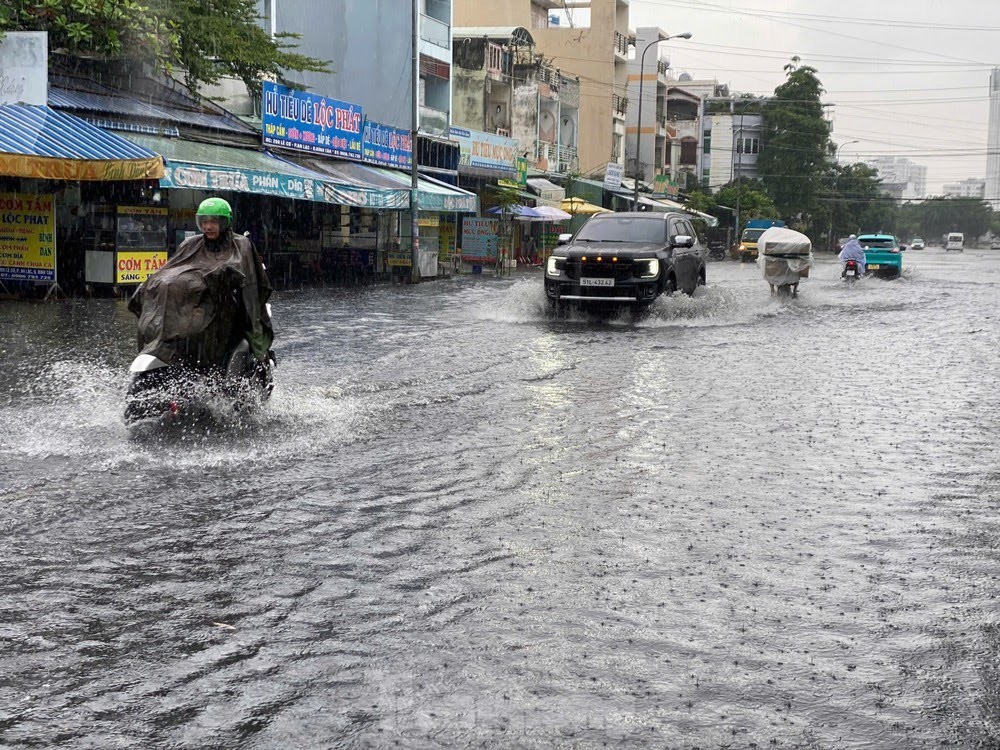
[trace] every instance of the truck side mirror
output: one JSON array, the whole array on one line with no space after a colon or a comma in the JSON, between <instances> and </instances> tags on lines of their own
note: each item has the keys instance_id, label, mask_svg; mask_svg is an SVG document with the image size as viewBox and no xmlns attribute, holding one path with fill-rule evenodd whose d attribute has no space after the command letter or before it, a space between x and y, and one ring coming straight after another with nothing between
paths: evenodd
<instances>
[{"instance_id":1,"label":"truck side mirror","mask_svg":"<svg viewBox=\"0 0 1000 750\"><path fill-rule=\"evenodd\" d=\"M557 245L563 245L569 243L572 239L573 235L570 233L565 233L558 235Z\"/></svg>"},{"instance_id":2,"label":"truck side mirror","mask_svg":"<svg viewBox=\"0 0 1000 750\"><path fill-rule=\"evenodd\" d=\"M688 248L693 247L694 242L693 237L686 235L676 235L671 240L671 247L686 247Z\"/></svg>"}]
</instances>

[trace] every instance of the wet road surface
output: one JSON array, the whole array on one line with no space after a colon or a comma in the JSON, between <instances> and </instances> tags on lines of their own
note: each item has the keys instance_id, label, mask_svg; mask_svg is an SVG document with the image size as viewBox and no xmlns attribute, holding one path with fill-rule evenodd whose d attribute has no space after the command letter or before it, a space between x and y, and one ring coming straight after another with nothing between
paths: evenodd
<instances>
[{"instance_id":1,"label":"wet road surface","mask_svg":"<svg viewBox=\"0 0 1000 750\"><path fill-rule=\"evenodd\" d=\"M904 279L843 286L828 255L793 300L771 299L757 267L715 262L696 297L663 299L644 320L554 320L547 313L537 272L503 281L468 277L407 287L284 293L275 298L277 390L264 412L214 429L130 441L120 413L136 325L121 303L103 300L48 304L0 303L0 745L7 747L676 747L931 748L1000 746L1000 483L999 252L908 251Z\"/></svg>"}]
</instances>

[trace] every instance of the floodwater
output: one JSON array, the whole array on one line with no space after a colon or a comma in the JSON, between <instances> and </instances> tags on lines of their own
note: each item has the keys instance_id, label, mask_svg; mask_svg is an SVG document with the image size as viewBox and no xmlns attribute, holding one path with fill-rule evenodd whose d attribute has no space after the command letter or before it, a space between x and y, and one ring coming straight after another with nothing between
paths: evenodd
<instances>
[{"instance_id":1,"label":"floodwater","mask_svg":"<svg viewBox=\"0 0 1000 750\"><path fill-rule=\"evenodd\" d=\"M1000 252L907 251L903 279L844 285L827 255L794 300L771 298L756 266L713 262L696 297L661 299L645 320L551 319L537 271L503 280L467 277L406 287L282 293L274 301L279 366L273 401L255 417L175 434L128 438L122 419L122 397L136 329L123 304L105 300L45 304L0 302L0 745L5 747L282 748L314 747L989 748L1000 746L1000 312Z\"/></svg>"}]
</instances>

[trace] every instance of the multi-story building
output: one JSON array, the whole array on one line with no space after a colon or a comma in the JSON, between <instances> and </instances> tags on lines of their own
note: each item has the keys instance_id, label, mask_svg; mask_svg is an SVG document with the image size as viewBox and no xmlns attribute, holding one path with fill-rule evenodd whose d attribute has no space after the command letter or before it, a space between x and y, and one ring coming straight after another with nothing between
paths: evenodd
<instances>
[{"instance_id":1,"label":"multi-story building","mask_svg":"<svg viewBox=\"0 0 1000 750\"><path fill-rule=\"evenodd\" d=\"M926 197L927 167L917 164L904 157L880 157L867 161L868 165L877 171L881 182L880 187L881 191L898 199L911 200L918 200Z\"/></svg>"},{"instance_id":2,"label":"multi-story building","mask_svg":"<svg viewBox=\"0 0 1000 750\"><path fill-rule=\"evenodd\" d=\"M994 211L1000 210L1000 66L992 71L990 79L990 111L988 125L988 144L984 198L990 203Z\"/></svg>"},{"instance_id":3,"label":"multi-story building","mask_svg":"<svg viewBox=\"0 0 1000 750\"><path fill-rule=\"evenodd\" d=\"M675 76L671 75L667 87L667 136L664 173L670 176L672 183L681 187L697 185L708 189L711 175L712 137L711 122L706 120L706 102L710 99L728 95L728 87L712 79L696 80L689 73L681 72ZM733 138L723 138L719 146L725 148L727 143L734 143Z\"/></svg>"},{"instance_id":4,"label":"multi-story building","mask_svg":"<svg viewBox=\"0 0 1000 750\"><path fill-rule=\"evenodd\" d=\"M985 192L986 181L982 179L967 179L956 183L944 184L943 189L944 195L950 197L973 198L981 199L984 198Z\"/></svg>"},{"instance_id":5,"label":"multi-story building","mask_svg":"<svg viewBox=\"0 0 1000 750\"><path fill-rule=\"evenodd\" d=\"M628 87L628 100L632 105L627 113L625 172L648 182L664 170L667 139L667 78L669 62L660 56L666 52L656 43L668 39L668 33L656 27L637 28L635 35L635 57L629 64Z\"/></svg>"},{"instance_id":6,"label":"multi-story building","mask_svg":"<svg viewBox=\"0 0 1000 750\"><path fill-rule=\"evenodd\" d=\"M361 105L367 118L388 125L407 129L411 127L412 87L412 20L409 5L393 0L258 0L258 13L264 28L272 33L292 32L299 35L296 52L329 62L329 72L302 72L294 75L304 89L325 96ZM418 21L419 83L419 130L423 135L447 137L450 124L452 51L451 46L452 0L420 0L420 13Z\"/></svg>"},{"instance_id":7,"label":"multi-story building","mask_svg":"<svg viewBox=\"0 0 1000 750\"><path fill-rule=\"evenodd\" d=\"M624 164L625 119L629 108L627 91L629 50L634 44L634 36L629 30L629 0L574 0L571 7L575 18L583 11L589 11L589 26L563 25L557 16L550 17L550 12L565 6L561 0L454 0L454 24L461 27L507 26L529 28L537 51L547 63L564 75L580 79L580 100L577 143L578 147L579 171L585 174L601 174L609 161Z\"/></svg>"},{"instance_id":8,"label":"multi-story building","mask_svg":"<svg viewBox=\"0 0 1000 750\"><path fill-rule=\"evenodd\" d=\"M763 121L761 115L754 112L743 112L731 109L732 100L722 103L723 109L715 108L714 112L705 116L703 138L704 149L702 175L702 184L714 191L736 179L745 178L752 179L758 177L757 162L762 146Z\"/></svg>"},{"instance_id":9,"label":"multi-story building","mask_svg":"<svg viewBox=\"0 0 1000 750\"><path fill-rule=\"evenodd\" d=\"M532 34L523 27L493 28L467 28L456 27L454 31L455 53L453 64L453 125L512 138L517 142L516 152L542 171L564 173L577 171L577 127L580 103L579 82L560 73L535 54Z\"/></svg>"}]
</instances>

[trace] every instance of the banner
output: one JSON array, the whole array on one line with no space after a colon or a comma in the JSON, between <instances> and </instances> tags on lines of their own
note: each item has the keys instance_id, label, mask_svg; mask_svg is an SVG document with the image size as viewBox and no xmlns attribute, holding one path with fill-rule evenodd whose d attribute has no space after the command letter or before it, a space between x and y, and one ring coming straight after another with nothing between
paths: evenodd
<instances>
[{"instance_id":1,"label":"banner","mask_svg":"<svg viewBox=\"0 0 1000 750\"><path fill-rule=\"evenodd\" d=\"M55 196L50 194L33 195L14 193L0 193L0 280L56 282L55 205Z\"/></svg>"},{"instance_id":2,"label":"banner","mask_svg":"<svg viewBox=\"0 0 1000 750\"><path fill-rule=\"evenodd\" d=\"M460 166L488 169L506 173L513 177L517 174L516 159L517 143L514 139L484 132L453 127L449 129L450 138L457 141L460 146Z\"/></svg>"},{"instance_id":3,"label":"banner","mask_svg":"<svg viewBox=\"0 0 1000 750\"><path fill-rule=\"evenodd\" d=\"M497 257L498 237L497 239L498 220L494 218L469 217L462 220L462 233L461 256L463 261L472 263L491 262L496 261Z\"/></svg>"},{"instance_id":4,"label":"banner","mask_svg":"<svg viewBox=\"0 0 1000 750\"><path fill-rule=\"evenodd\" d=\"M266 80L262 90L263 105L262 122L263 140L265 144L358 160L362 160L363 116L362 106L295 90Z\"/></svg>"},{"instance_id":5,"label":"banner","mask_svg":"<svg viewBox=\"0 0 1000 750\"><path fill-rule=\"evenodd\" d=\"M0 40L0 104L48 105L48 62L47 31L8 31Z\"/></svg>"}]
</instances>

